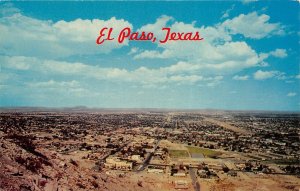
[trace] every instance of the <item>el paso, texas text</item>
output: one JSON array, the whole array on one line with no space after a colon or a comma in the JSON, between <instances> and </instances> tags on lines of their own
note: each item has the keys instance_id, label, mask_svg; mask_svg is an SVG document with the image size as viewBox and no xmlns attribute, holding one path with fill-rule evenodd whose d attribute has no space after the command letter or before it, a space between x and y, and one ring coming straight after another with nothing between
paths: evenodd
<instances>
[{"instance_id":1,"label":"el paso, texas text","mask_svg":"<svg viewBox=\"0 0 300 191\"><path fill-rule=\"evenodd\" d=\"M200 41L204 39L200 36L199 32L174 32L169 28L161 28L165 35L164 38L159 40L160 43L165 43L169 41ZM153 32L143 32L145 31L139 32L132 32L130 28L126 27L127 28L122 29L119 34L117 39L118 43L122 43L127 39L133 41L147 41L156 42L156 38ZM106 41L111 41L115 39L116 38L112 37L113 28L109 28L105 27L106 28L102 28L99 32L99 35L96 40L96 44L100 45Z\"/></svg>"}]
</instances>

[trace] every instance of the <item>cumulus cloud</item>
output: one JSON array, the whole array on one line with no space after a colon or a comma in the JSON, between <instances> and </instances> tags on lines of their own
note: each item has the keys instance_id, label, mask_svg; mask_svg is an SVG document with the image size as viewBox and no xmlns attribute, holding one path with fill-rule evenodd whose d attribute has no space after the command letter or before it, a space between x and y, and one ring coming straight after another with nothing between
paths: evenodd
<instances>
[{"instance_id":1,"label":"cumulus cloud","mask_svg":"<svg viewBox=\"0 0 300 191\"><path fill-rule=\"evenodd\" d=\"M260 60L257 54L247 43L243 42L227 42L223 44L219 45L212 45L208 43L192 44L188 44L191 46L183 46L180 41L169 45L165 45L165 49L163 51L151 50L146 50L134 56L135 59L152 58L159 58L163 59L170 58L176 58L182 60L173 66L173 68L179 68L185 71L185 68L189 68L194 72L217 73L221 74L232 73L240 71L243 69L252 67L257 66Z\"/></svg>"},{"instance_id":2,"label":"cumulus cloud","mask_svg":"<svg viewBox=\"0 0 300 191\"><path fill-rule=\"evenodd\" d=\"M228 19L225 21L214 26L206 26L197 27L195 22L189 23L185 23L177 21L172 17L168 16L161 16L153 23L141 27L139 31L153 32L159 36L163 36L164 35L160 28L169 27L174 31L179 32L189 31L193 32L200 31L200 36L201 34L205 41L195 42L191 42L173 41L168 43L162 44L157 43L158 49L154 50L145 50L134 54L134 59L151 59L155 58L164 59L174 58L180 61L173 66L175 67L185 65L185 67L189 66L198 72L225 74L238 72L244 69L257 66L268 66L268 63L265 61L270 55L275 57L282 58L287 56L286 49L277 49L268 53L257 53L246 41L232 41L231 35L236 34L244 34L244 36L252 38L261 38L275 34L284 33L281 24L277 23L269 23L269 15L259 15L255 12L246 15L242 14L232 19ZM244 25L256 29L247 30ZM252 27L253 23L258 25L258 27Z\"/></svg>"},{"instance_id":3,"label":"cumulus cloud","mask_svg":"<svg viewBox=\"0 0 300 191\"><path fill-rule=\"evenodd\" d=\"M185 71L182 71L178 68L174 67L174 65L159 68L155 69L151 69L144 67L140 67L134 70L130 70L117 68L104 68L99 66L89 65L78 62L68 62L52 60L48 60L40 59L32 57L16 56L0 56L0 60L2 64L3 69L23 70L23 72L29 72L39 73L40 75L47 76L56 75L54 76L74 77L78 78L79 77L90 78L96 80L107 80L119 82L134 82L140 84L146 85L150 85L172 83L181 85L182 84L191 84L196 83L202 81L206 83L209 82L213 82L215 83L220 81L224 78L221 76L217 76L213 77L209 76L204 76ZM46 82L36 83L33 85L36 87L72 85L77 85L76 81L66 82L62 82L59 84L52 80ZM22 67L18 66L19 62L21 65L26 64L27 66L25 71Z\"/></svg>"},{"instance_id":4,"label":"cumulus cloud","mask_svg":"<svg viewBox=\"0 0 300 191\"><path fill-rule=\"evenodd\" d=\"M153 23L147 24L138 29L138 32L146 31L147 32L154 32L156 37L159 39L163 39L164 35L164 33L161 29L167 26L170 26L168 25L172 20L173 22L174 18L170 16L164 15L163 15L158 18L157 19L155 23Z\"/></svg>"},{"instance_id":5,"label":"cumulus cloud","mask_svg":"<svg viewBox=\"0 0 300 191\"><path fill-rule=\"evenodd\" d=\"M294 92L290 92L286 95L289 97L293 97L297 95L298 94Z\"/></svg>"},{"instance_id":6,"label":"cumulus cloud","mask_svg":"<svg viewBox=\"0 0 300 191\"><path fill-rule=\"evenodd\" d=\"M259 15L258 16L257 12L251 12L253 13L245 14L241 14L233 19L229 19L223 22L221 25L223 27L231 34L241 34L246 37L248 38L259 39L273 35L281 35L285 34L284 30L284 26L283 26L279 23L269 23L270 18L271 17L265 14Z\"/></svg>"},{"instance_id":7,"label":"cumulus cloud","mask_svg":"<svg viewBox=\"0 0 300 191\"><path fill-rule=\"evenodd\" d=\"M136 53L140 50L139 49L138 47L132 47L130 51L129 53L128 51L128 55L131 55Z\"/></svg>"},{"instance_id":8,"label":"cumulus cloud","mask_svg":"<svg viewBox=\"0 0 300 191\"><path fill-rule=\"evenodd\" d=\"M254 79L259 80L263 80L271 78L276 77L276 78L281 80L286 79L285 74L283 72L277 71L265 71L259 70L255 72L254 75Z\"/></svg>"},{"instance_id":9,"label":"cumulus cloud","mask_svg":"<svg viewBox=\"0 0 300 191\"><path fill-rule=\"evenodd\" d=\"M249 79L249 76L247 75L242 76L236 75L231 79L237 80L244 81Z\"/></svg>"},{"instance_id":10,"label":"cumulus cloud","mask_svg":"<svg viewBox=\"0 0 300 191\"><path fill-rule=\"evenodd\" d=\"M153 23L147 24L137 30L141 31L152 32L159 38L163 39L165 33L161 29L166 26L177 32L195 32L200 31L200 35L204 37L204 41L195 42L187 41L175 41L163 44L156 42L157 49L143 50L133 46L127 55L132 55L134 59L149 59L153 58L170 59L175 61L173 65L153 69L142 67L133 70L117 68L107 68L76 62L57 61L62 58L78 54L82 55L86 54L107 53L115 49L128 45L128 40L121 44L114 40L97 47L95 41L101 27L114 27L114 36L125 27L133 27L130 22L113 17L107 20L95 19L88 20L78 19L70 21L61 20L56 22L37 19L23 15L20 11L12 9L9 13L3 13L0 19L1 42L0 53L7 56L0 56L0 60L3 68L20 71L37 71L43 74L54 73L68 76L77 75L93 78L99 80L112 80L141 83L145 85L168 83L185 84L204 82L211 86L221 83L223 75L236 73L244 69L264 65L265 61L270 55L281 58L288 56L285 49L277 49L268 53L258 54L246 41L233 41L232 35L239 33L251 38L259 38L273 34L279 34L277 29L283 27L278 23L269 23L269 15L258 15L254 12L247 15L242 14L237 17L225 21L214 26L197 26L196 22L188 23L177 21L171 16L164 15L160 17ZM239 22L250 20L266 29L261 37L254 34L260 31L248 31L252 34L240 30ZM258 71L256 79L267 79L269 75L280 77L284 76L276 73L267 74L262 71ZM234 76L233 80L247 80L249 76ZM51 84L55 81L47 81Z\"/></svg>"},{"instance_id":11,"label":"cumulus cloud","mask_svg":"<svg viewBox=\"0 0 300 191\"><path fill-rule=\"evenodd\" d=\"M271 56L278 58L284 58L288 56L286 49L276 49L267 53L259 53L258 58L259 56L259 64L257 64L261 67L265 67L269 66L269 63L266 61L265 60L269 58Z\"/></svg>"},{"instance_id":12,"label":"cumulus cloud","mask_svg":"<svg viewBox=\"0 0 300 191\"><path fill-rule=\"evenodd\" d=\"M288 57L287 56L287 54L285 49L277 49L275 50L270 52L269 54L275 57L282 58Z\"/></svg>"},{"instance_id":13,"label":"cumulus cloud","mask_svg":"<svg viewBox=\"0 0 300 191\"><path fill-rule=\"evenodd\" d=\"M101 28L109 26L114 28L112 36L116 36L124 27L128 27L132 28L132 24L127 21L113 17L107 20L95 19L88 20L78 19L71 21L66 21L62 20L55 22L48 20L42 20L29 17L14 9L14 11L4 12L0 20L0 29L1 33L0 38L1 44L0 49L0 53L10 55L18 55L45 58L59 58L79 54L84 55L84 54L107 53L115 49L128 45L127 39L124 43L120 44L116 41L112 41L109 43L105 43L98 47L95 42Z\"/></svg>"}]
</instances>

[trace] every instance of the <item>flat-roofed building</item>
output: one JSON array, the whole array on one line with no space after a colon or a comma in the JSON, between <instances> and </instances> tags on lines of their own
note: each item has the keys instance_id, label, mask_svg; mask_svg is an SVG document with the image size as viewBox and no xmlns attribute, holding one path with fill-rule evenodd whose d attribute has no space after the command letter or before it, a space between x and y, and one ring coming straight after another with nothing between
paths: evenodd
<instances>
[{"instance_id":1,"label":"flat-roofed building","mask_svg":"<svg viewBox=\"0 0 300 191\"><path fill-rule=\"evenodd\" d=\"M123 160L117 157L108 157L106 160L106 162L104 164L105 167L110 169L127 170L132 170L133 166L133 163L125 160Z\"/></svg>"},{"instance_id":2,"label":"flat-roofed building","mask_svg":"<svg viewBox=\"0 0 300 191\"><path fill-rule=\"evenodd\" d=\"M187 181L183 180L177 180L173 183L175 184L175 189L188 189L188 185Z\"/></svg>"}]
</instances>

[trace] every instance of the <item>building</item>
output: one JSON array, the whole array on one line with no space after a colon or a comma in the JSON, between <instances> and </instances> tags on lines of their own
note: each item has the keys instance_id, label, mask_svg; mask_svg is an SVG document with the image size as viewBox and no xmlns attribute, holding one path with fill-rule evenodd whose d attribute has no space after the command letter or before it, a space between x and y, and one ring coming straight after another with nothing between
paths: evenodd
<instances>
[{"instance_id":1,"label":"building","mask_svg":"<svg viewBox=\"0 0 300 191\"><path fill-rule=\"evenodd\" d=\"M183 180L177 180L173 183L175 184L175 189L188 189L188 185L187 181Z\"/></svg>"},{"instance_id":2,"label":"building","mask_svg":"<svg viewBox=\"0 0 300 191\"><path fill-rule=\"evenodd\" d=\"M121 170L126 170L128 171L132 170L133 167L133 163L125 160L123 160L118 157L111 157L107 158L105 163L104 164L105 168Z\"/></svg>"}]
</instances>

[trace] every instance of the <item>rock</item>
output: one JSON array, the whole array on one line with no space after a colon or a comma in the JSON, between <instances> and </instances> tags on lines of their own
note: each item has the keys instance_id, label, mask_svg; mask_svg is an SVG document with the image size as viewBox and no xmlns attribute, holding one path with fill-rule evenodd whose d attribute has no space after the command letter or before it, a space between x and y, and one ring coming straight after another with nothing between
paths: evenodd
<instances>
[{"instance_id":1,"label":"rock","mask_svg":"<svg viewBox=\"0 0 300 191\"><path fill-rule=\"evenodd\" d=\"M138 186L143 187L142 182L143 181L138 181L137 185L138 183Z\"/></svg>"}]
</instances>

